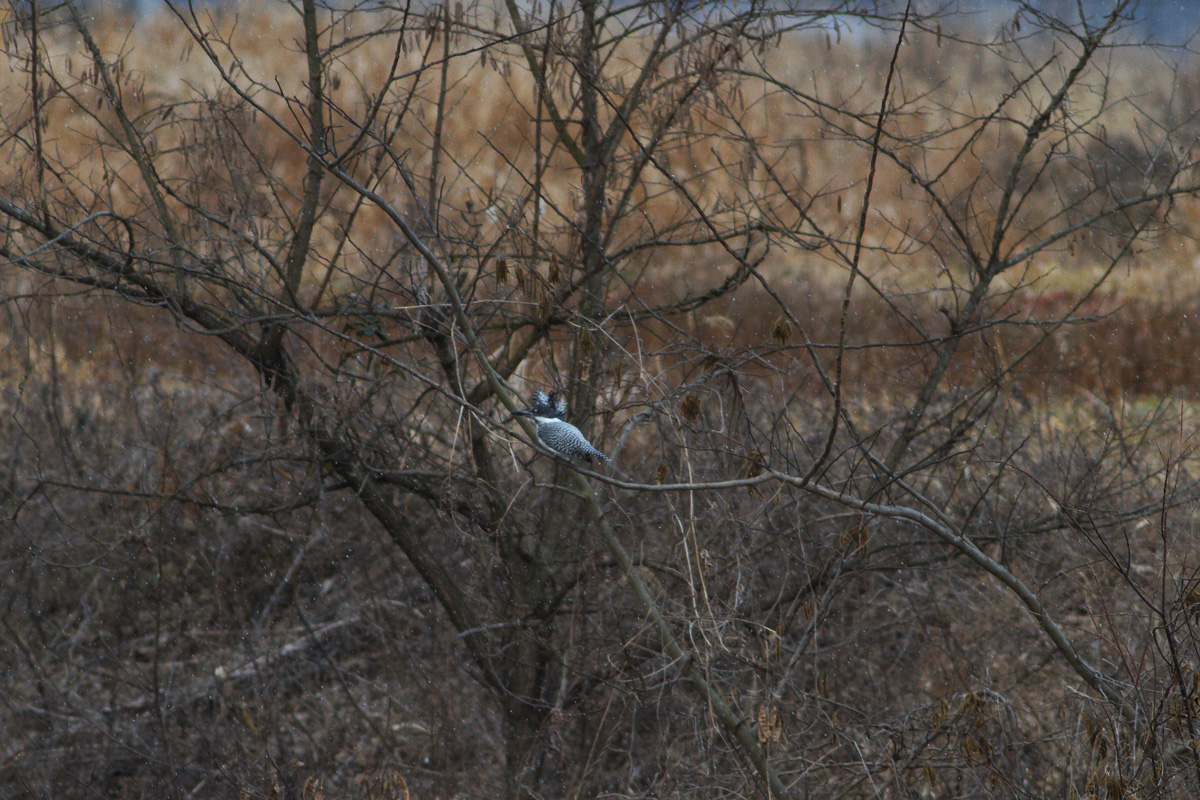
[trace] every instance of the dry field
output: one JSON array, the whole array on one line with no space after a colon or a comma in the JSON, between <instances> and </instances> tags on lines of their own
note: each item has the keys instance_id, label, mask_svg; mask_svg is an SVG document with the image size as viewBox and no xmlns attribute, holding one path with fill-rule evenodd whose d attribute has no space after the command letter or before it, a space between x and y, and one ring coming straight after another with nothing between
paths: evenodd
<instances>
[{"instance_id":1,"label":"dry field","mask_svg":"<svg viewBox=\"0 0 1200 800\"><path fill-rule=\"evenodd\" d=\"M1200 389L1200 191L1171 193L1194 182L1200 62L1144 47L1101 48L1061 102L1054 98L1085 38L1032 36L1033 15L981 31L950 18L910 25L888 80L898 22L790 29L767 13L734 33L689 18L661 41L690 41L645 74L659 16L596 43L577 14L544 29L541 88L504 2L403 15L403 9L321 10L307 32L298 2L75 21L63 9L7 19L0 68L0 309L0 798L721 798L777 796L769 771L797 798L1187 798L1200 788L1200 592L1193 451ZM594 496L528 446L478 354L516 391L568 386L574 418L617 465ZM312 145L311 60L321 60L325 151ZM1008 173L1041 109L1053 105L1025 169ZM618 132L598 166L588 121ZM1030 251L979 287L988 259ZM885 85L891 102L877 147L871 146ZM1151 201L1079 222L1139 194ZM644 77L655 95L622 107ZM587 42L605 56L586 74ZM606 102L588 107L588 80Z\"/></svg>"},{"instance_id":2,"label":"dry field","mask_svg":"<svg viewBox=\"0 0 1200 800\"><path fill-rule=\"evenodd\" d=\"M1030 360L1021 380L1025 390L1193 396L1197 377L1181 354L1195 350L1191 324L1200 305L1196 201L1181 197L1170 210L1170 226L1141 242L1110 275L1103 230L1083 231L1033 256L1023 268L1001 276L993 315L1038 319L1067 308L1108 275L1079 315L1091 321L1085 329L1069 327ZM186 183L196 200L264 219L275 202L294 212L300 199L278 196L273 180L296 182L304 171L305 153L295 141L246 106L220 107L231 98L216 69L176 18L163 11L144 18L101 16L93 33L126 84L128 109L154 138L158 168ZM693 184L695 201L709 209L744 209L747 202L785 228L797 224L784 190L800 187L810 200L805 209L833 239L853 237L868 161L853 127L839 129L816 113L798 113L793 97L772 85L748 79L735 85L729 98L709 99L687 109L686 134L665 146L660 164L674 180ZM510 52L490 50L478 58L456 58L448 71L440 154L445 174L438 201L465 216L475 236L498 239L507 197L519 189L533 167L533 88ZM1085 86L1074 109L1107 138L1062 159L1063 182L1032 193L1021 213L1032 220L1056 219L1074 172L1128 193L1144 183L1152 185L1175 166L1168 153L1147 152L1147 120L1186 120L1200 102L1200 67L1184 55L1129 47L1108 53L1104 83ZM962 197L994 176L1021 141L1011 127L962 151L970 130L957 126L1010 91L1004 59L986 60L950 38L917 32L899 57L903 94L911 100L894 111L895 136L907 135L932 174L945 170L948 197ZM878 294L903 298L917 317L934 320L943 294L962 284L963 263L936 245L922 254L914 246L936 217L909 175L883 164L876 180L861 269L876 291L858 282L849 335L861 343L912 339ZM46 138L69 172L59 176L85 210L137 214L142 209L133 162L96 146L114 132L77 36L64 24L47 32L44 56L78 83L76 99L99 110L85 115L63 96L45 102ZM837 32L787 34L763 58L780 83L845 108L867 107L880 91L892 43L877 34ZM304 86L299 17L274 4L251 4L210 19L237 52L237 65L248 76L294 97ZM355 240L333 267L305 272L304 287L329 309L394 247L394 231L385 216L369 205L351 212L349 198L334 196L314 233L314 247L332 251L344 237ZM813 341L833 342L847 269L825 252L784 247L767 254L760 267L806 323ZM640 279L636 290L644 302L668 301L725 275L728 258L717 244L707 247L645 249L622 269ZM397 37L376 37L343 49L330 71L331 136L349 138L372 90L385 79ZM759 313L771 301L752 283L687 322L705 344L736 348L765 341L774 313ZM632 244L676 230L687 218L662 172L635 188L638 213L617 232L616 241ZM429 170L437 104L416 103L393 146L418 171ZM539 186L545 204L567 219L578 212L578 175L567 161L550 156ZM413 34L398 67L406 89L431 92L440 76L427 67L426 40ZM108 340L86 326L75 335L68 317L60 321L58 343L74 361ZM878 379L902 366L875 352L868 364L851 358L851 379L865 391L882 388ZM0 66L0 103L20 109L29 92L27 78L12 59ZM10 188L31 180L30 163L10 157L4 180ZM494 255L545 262L526 242L510 241ZM996 331L996 348L1015 351L1028 336L1013 326ZM621 56L631 76L637 65L637 45L617 54L614 82L623 83ZM545 224L540 249L551 252L570 226ZM228 138L252 136L257 165L244 153L228 154ZM486 5L469 10L471 24L486 28L501 12ZM367 14L339 19L340 32L351 36L374 20ZM277 96L263 96L262 106L282 118L296 112ZM1010 101L1005 113L1023 114L1037 93ZM403 207L406 189L396 184L380 191ZM971 33L985 41L1002 35L989 29ZM28 291L17 276L9 294ZM610 308L629 300L614 290Z\"/></svg>"}]
</instances>

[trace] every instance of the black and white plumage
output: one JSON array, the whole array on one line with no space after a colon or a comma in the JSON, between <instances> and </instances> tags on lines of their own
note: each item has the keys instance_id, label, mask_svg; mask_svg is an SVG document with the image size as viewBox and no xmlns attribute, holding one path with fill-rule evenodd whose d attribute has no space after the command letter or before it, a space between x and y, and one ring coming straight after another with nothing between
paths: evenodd
<instances>
[{"instance_id":1,"label":"black and white plumage","mask_svg":"<svg viewBox=\"0 0 1200 800\"><path fill-rule=\"evenodd\" d=\"M595 459L610 461L609 457L599 451L587 440L579 429L566 421L567 404L565 399L552 392L548 394L540 389L534 393L529 411L516 411L513 415L529 417L535 422L537 439L544 447L569 459L580 460L590 463Z\"/></svg>"}]
</instances>

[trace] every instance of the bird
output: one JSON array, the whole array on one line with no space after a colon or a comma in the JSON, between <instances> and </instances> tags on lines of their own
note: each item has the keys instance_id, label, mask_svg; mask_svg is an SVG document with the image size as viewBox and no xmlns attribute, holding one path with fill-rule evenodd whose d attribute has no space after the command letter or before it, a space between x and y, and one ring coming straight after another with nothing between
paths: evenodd
<instances>
[{"instance_id":1,"label":"bird","mask_svg":"<svg viewBox=\"0 0 1200 800\"><path fill-rule=\"evenodd\" d=\"M566 421L567 402L555 392L547 393L539 389L533 395L529 410L514 411L514 416L524 416L532 419L536 425L536 435L539 442L546 448L571 460L581 460L591 464L594 458L608 463L612 459L598 450L588 441L577 427Z\"/></svg>"}]
</instances>

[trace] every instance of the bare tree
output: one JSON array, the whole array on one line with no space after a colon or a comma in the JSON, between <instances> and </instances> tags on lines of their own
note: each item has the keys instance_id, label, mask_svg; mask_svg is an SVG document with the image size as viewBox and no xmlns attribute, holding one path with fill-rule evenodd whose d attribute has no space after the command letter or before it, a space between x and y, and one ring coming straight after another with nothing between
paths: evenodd
<instances>
[{"instance_id":1,"label":"bare tree","mask_svg":"<svg viewBox=\"0 0 1200 800\"><path fill-rule=\"evenodd\" d=\"M1139 45L1129 0L1096 10L1016 4L998 32L953 15L885 5L633 2L329 5L309 0L233 13L176 3L128 37L69 3L24 7L5 23L3 238L9 352L3 665L13 687L1 713L0 777L7 793L279 796L733 797L1194 796L1200 788L1196 725L1197 662L1191 407L1162 390L1125 394L1110 351L1080 344L1120 319L1114 279L1190 241L1197 125L1187 54ZM538 445L532 427L511 417L537 388L566 393L569 419L615 461L610 469L568 462Z\"/></svg>"}]
</instances>

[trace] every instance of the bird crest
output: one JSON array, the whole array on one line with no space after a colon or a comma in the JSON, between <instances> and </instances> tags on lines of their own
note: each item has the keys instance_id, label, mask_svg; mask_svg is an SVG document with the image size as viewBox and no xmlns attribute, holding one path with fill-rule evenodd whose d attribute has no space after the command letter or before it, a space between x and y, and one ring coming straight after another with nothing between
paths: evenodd
<instances>
[{"instance_id":1,"label":"bird crest","mask_svg":"<svg viewBox=\"0 0 1200 800\"><path fill-rule=\"evenodd\" d=\"M542 390L537 390L533 395L530 406L530 411L536 416L566 420L567 406L566 399L554 392L548 393Z\"/></svg>"}]
</instances>

